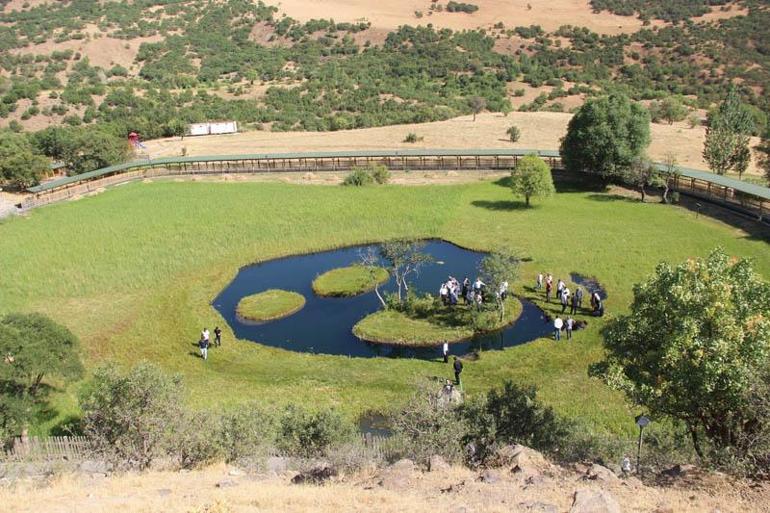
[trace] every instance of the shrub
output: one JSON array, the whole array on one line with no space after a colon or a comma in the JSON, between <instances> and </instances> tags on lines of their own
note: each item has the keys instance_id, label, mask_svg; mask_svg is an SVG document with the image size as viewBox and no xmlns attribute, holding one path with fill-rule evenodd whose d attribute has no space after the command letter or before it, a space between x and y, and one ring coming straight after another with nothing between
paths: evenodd
<instances>
[{"instance_id":1,"label":"shrub","mask_svg":"<svg viewBox=\"0 0 770 513\"><path fill-rule=\"evenodd\" d=\"M427 464L431 456L439 455L450 461L458 461L462 458L463 450L462 442L467 430L465 420L457 414L457 409L451 402L446 400L439 387L434 384L422 383L415 394L400 411L392 417L392 425L396 441L404 455L421 464Z\"/></svg>"},{"instance_id":2,"label":"shrub","mask_svg":"<svg viewBox=\"0 0 770 513\"><path fill-rule=\"evenodd\" d=\"M405 143L415 143L423 140L423 137L418 137L416 133L412 132L409 132L403 141Z\"/></svg>"},{"instance_id":3,"label":"shrub","mask_svg":"<svg viewBox=\"0 0 770 513\"><path fill-rule=\"evenodd\" d=\"M374 181L373 177L365 169L361 168L355 168L351 173L346 176L342 183L343 186L362 186L371 185Z\"/></svg>"},{"instance_id":4,"label":"shrub","mask_svg":"<svg viewBox=\"0 0 770 513\"><path fill-rule=\"evenodd\" d=\"M210 412L201 411L199 412L187 412L179 420L178 426L171 438L170 451L175 455L179 465L186 469L198 467L223 459L225 453L220 435L220 417Z\"/></svg>"},{"instance_id":5,"label":"shrub","mask_svg":"<svg viewBox=\"0 0 770 513\"><path fill-rule=\"evenodd\" d=\"M310 412L298 406L289 406L284 411L279 421L277 444L279 448L291 456L310 457L324 456L332 446L352 437L352 426L347 424L338 413L331 410L325 410L314 412Z\"/></svg>"},{"instance_id":6,"label":"shrub","mask_svg":"<svg viewBox=\"0 0 770 513\"><path fill-rule=\"evenodd\" d=\"M517 142L520 138L521 132L519 128L516 125L512 125L512 126L508 128L506 132L509 137L510 141L513 143Z\"/></svg>"},{"instance_id":7,"label":"shrub","mask_svg":"<svg viewBox=\"0 0 770 513\"><path fill-rule=\"evenodd\" d=\"M445 9L449 12L460 12L471 13L475 12L479 9L477 5L461 2L449 1Z\"/></svg>"},{"instance_id":8,"label":"shrub","mask_svg":"<svg viewBox=\"0 0 770 513\"><path fill-rule=\"evenodd\" d=\"M113 365L97 369L91 382L82 395L81 406L83 413L84 432L92 439L96 447L120 466L141 468L147 468L155 458L165 452L182 416L181 406L183 398L180 376L168 376L152 363L141 363L126 374L119 372Z\"/></svg>"},{"instance_id":9,"label":"shrub","mask_svg":"<svg viewBox=\"0 0 770 513\"><path fill-rule=\"evenodd\" d=\"M219 422L219 437L221 442L224 459L229 462L261 454L275 443L276 435L276 417L256 404L240 405L236 410L223 413Z\"/></svg>"},{"instance_id":10,"label":"shrub","mask_svg":"<svg viewBox=\"0 0 770 513\"><path fill-rule=\"evenodd\" d=\"M370 167L370 173L374 181L378 184L386 184L389 182L391 175L389 170L383 165L374 165Z\"/></svg>"}]
</instances>

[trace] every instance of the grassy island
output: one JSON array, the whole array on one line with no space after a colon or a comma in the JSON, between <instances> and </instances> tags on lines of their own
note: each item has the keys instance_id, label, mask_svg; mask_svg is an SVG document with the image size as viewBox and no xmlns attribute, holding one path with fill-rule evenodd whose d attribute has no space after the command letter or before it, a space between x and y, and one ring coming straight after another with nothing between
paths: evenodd
<instances>
[{"instance_id":1,"label":"grassy island","mask_svg":"<svg viewBox=\"0 0 770 513\"><path fill-rule=\"evenodd\" d=\"M238 303L236 311L239 317L249 321L263 322L282 318L293 314L302 309L305 304L305 298L299 293L275 289L271 289L260 293L245 297Z\"/></svg>"},{"instance_id":2,"label":"grassy island","mask_svg":"<svg viewBox=\"0 0 770 513\"><path fill-rule=\"evenodd\" d=\"M389 278L389 273L384 268L372 266L353 265L346 267L333 269L322 274L313 281L312 286L314 293L320 296L331 297L349 297L358 295L373 289L378 285L385 283Z\"/></svg>"},{"instance_id":3,"label":"grassy island","mask_svg":"<svg viewBox=\"0 0 770 513\"><path fill-rule=\"evenodd\" d=\"M467 340L477 333L497 330L514 322L522 312L522 303L516 299L510 297L506 302L505 315L501 321L497 310L485 308L479 312L462 304L447 308L437 301L427 304L420 300L422 304L409 312L390 309L379 311L369 315L357 323L352 332L359 338L368 342L416 347L438 345L444 342L455 343Z\"/></svg>"}]
</instances>

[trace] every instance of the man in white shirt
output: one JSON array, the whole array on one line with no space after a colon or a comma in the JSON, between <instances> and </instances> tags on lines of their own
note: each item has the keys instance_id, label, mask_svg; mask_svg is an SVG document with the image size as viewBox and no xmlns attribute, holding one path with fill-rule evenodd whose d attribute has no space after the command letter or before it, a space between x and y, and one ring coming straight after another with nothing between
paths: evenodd
<instances>
[{"instance_id":1,"label":"man in white shirt","mask_svg":"<svg viewBox=\"0 0 770 513\"><path fill-rule=\"evenodd\" d=\"M567 339L570 340L572 339L572 335L574 324L574 320L570 315L565 322L566 325Z\"/></svg>"},{"instance_id":2,"label":"man in white shirt","mask_svg":"<svg viewBox=\"0 0 770 513\"><path fill-rule=\"evenodd\" d=\"M563 320L558 316L557 316L554 321L554 337L556 341L560 341L560 333L563 326Z\"/></svg>"},{"instance_id":3,"label":"man in white shirt","mask_svg":"<svg viewBox=\"0 0 770 513\"><path fill-rule=\"evenodd\" d=\"M444 363L448 363L449 345L447 341L444 341L442 348L443 357Z\"/></svg>"},{"instance_id":4,"label":"man in white shirt","mask_svg":"<svg viewBox=\"0 0 770 513\"><path fill-rule=\"evenodd\" d=\"M206 328L205 327L201 334L201 338L206 342L208 343L210 340L210 333L208 329Z\"/></svg>"}]
</instances>

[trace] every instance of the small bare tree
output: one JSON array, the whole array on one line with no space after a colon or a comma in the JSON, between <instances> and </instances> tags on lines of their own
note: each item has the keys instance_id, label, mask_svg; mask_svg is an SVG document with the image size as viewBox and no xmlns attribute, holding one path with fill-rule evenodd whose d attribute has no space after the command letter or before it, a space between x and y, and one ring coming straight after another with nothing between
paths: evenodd
<instances>
[{"instance_id":1,"label":"small bare tree","mask_svg":"<svg viewBox=\"0 0 770 513\"><path fill-rule=\"evenodd\" d=\"M404 292L408 291L408 284L407 279L411 274L415 274L419 272L420 267L432 261L432 257L422 251L423 244L417 241L411 240L398 240L385 243L380 247L379 255L389 272L395 279L397 286L397 295L399 302L402 301Z\"/></svg>"},{"instance_id":2,"label":"small bare tree","mask_svg":"<svg viewBox=\"0 0 770 513\"><path fill-rule=\"evenodd\" d=\"M662 199L664 203L668 203L669 201L668 195L670 191L670 187L671 181L681 174L678 167L678 161L674 153L668 151L664 156L663 163L664 167L662 180L664 188L664 191Z\"/></svg>"},{"instance_id":3,"label":"small bare tree","mask_svg":"<svg viewBox=\"0 0 770 513\"><path fill-rule=\"evenodd\" d=\"M374 248L370 247L365 250L362 250L359 254L361 264L370 272L370 277L375 284L374 291L383 307L387 306L385 301L379 289L380 283L376 276L376 272L380 264L380 258L377 252Z\"/></svg>"}]
</instances>

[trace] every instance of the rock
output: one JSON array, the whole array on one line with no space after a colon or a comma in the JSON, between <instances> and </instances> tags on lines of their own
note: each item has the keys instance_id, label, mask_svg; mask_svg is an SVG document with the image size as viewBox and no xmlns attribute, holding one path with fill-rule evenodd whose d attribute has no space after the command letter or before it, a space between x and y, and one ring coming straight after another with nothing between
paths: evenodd
<instances>
[{"instance_id":1,"label":"rock","mask_svg":"<svg viewBox=\"0 0 770 513\"><path fill-rule=\"evenodd\" d=\"M608 492L604 490L600 490L580 489L575 492L573 504L568 513L621 513L620 506L612 495Z\"/></svg>"},{"instance_id":2,"label":"rock","mask_svg":"<svg viewBox=\"0 0 770 513\"><path fill-rule=\"evenodd\" d=\"M90 475L91 479L103 479L107 477L107 474L105 473L93 473L91 474Z\"/></svg>"},{"instance_id":3,"label":"rock","mask_svg":"<svg viewBox=\"0 0 770 513\"><path fill-rule=\"evenodd\" d=\"M659 503L653 513L675 513L675 511L673 507L666 503Z\"/></svg>"},{"instance_id":4,"label":"rock","mask_svg":"<svg viewBox=\"0 0 770 513\"><path fill-rule=\"evenodd\" d=\"M163 489L161 489L157 490L159 496L163 497L171 495L172 491L171 489L165 488Z\"/></svg>"},{"instance_id":5,"label":"rock","mask_svg":"<svg viewBox=\"0 0 770 513\"><path fill-rule=\"evenodd\" d=\"M218 488L227 488L237 486L237 483L233 480L229 479L218 481L215 486Z\"/></svg>"},{"instance_id":6,"label":"rock","mask_svg":"<svg viewBox=\"0 0 770 513\"><path fill-rule=\"evenodd\" d=\"M543 472L551 470L552 466L539 452L524 446L518 445L508 445L498 449L492 457L492 466L509 467L513 473L527 475L539 474Z\"/></svg>"},{"instance_id":7,"label":"rock","mask_svg":"<svg viewBox=\"0 0 770 513\"><path fill-rule=\"evenodd\" d=\"M698 468L694 465L689 464L679 465L679 464L661 472L664 476L673 477L682 477L693 472Z\"/></svg>"},{"instance_id":8,"label":"rock","mask_svg":"<svg viewBox=\"0 0 770 513\"><path fill-rule=\"evenodd\" d=\"M611 483L619 481L619 477L614 474L611 470L601 465L597 464L593 464L587 472L584 478L591 480L609 483Z\"/></svg>"},{"instance_id":9,"label":"rock","mask_svg":"<svg viewBox=\"0 0 770 513\"><path fill-rule=\"evenodd\" d=\"M390 490L400 490L408 488L416 470L415 463L407 459L402 459L385 469L380 475L379 485Z\"/></svg>"},{"instance_id":10,"label":"rock","mask_svg":"<svg viewBox=\"0 0 770 513\"><path fill-rule=\"evenodd\" d=\"M527 502L522 502L518 505L523 511L535 513L558 513L558 507L552 504L538 501L525 501Z\"/></svg>"},{"instance_id":11,"label":"rock","mask_svg":"<svg viewBox=\"0 0 770 513\"><path fill-rule=\"evenodd\" d=\"M501 479L499 472L489 469L482 472L478 479L478 480L487 484L493 484L499 482Z\"/></svg>"},{"instance_id":12,"label":"rock","mask_svg":"<svg viewBox=\"0 0 770 513\"><path fill-rule=\"evenodd\" d=\"M236 468L232 468L228 471L228 475L236 477L245 475L245 472L240 469Z\"/></svg>"},{"instance_id":13,"label":"rock","mask_svg":"<svg viewBox=\"0 0 770 513\"><path fill-rule=\"evenodd\" d=\"M622 484L627 487L634 489L639 489L644 487L642 481L635 477L631 476L626 478L622 480Z\"/></svg>"},{"instance_id":14,"label":"rock","mask_svg":"<svg viewBox=\"0 0 770 513\"><path fill-rule=\"evenodd\" d=\"M266 468L268 472L275 474L279 474L283 473L287 471L289 467L289 459L284 457L269 457L266 461Z\"/></svg>"},{"instance_id":15,"label":"rock","mask_svg":"<svg viewBox=\"0 0 770 513\"><path fill-rule=\"evenodd\" d=\"M313 484L317 485L322 484L331 478L337 475L337 470L327 464L319 464L306 471L301 472L291 479L292 484Z\"/></svg>"},{"instance_id":16,"label":"rock","mask_svg":"<svg viewBox=\"0 0 770 513\"><path fill-rule=\"evenodd\" d=\"M81 472L89 474L106 474L108 471L108 466L106 462L97 460L84 460L79 464L78 469Z\"/></svg>"},{"instance_id":17,"label":"rock","mask_svg":"<svg viewBox=\"0 0 770 513\"><path fill-rule=\"evenodd\" d=\"M444 459L444 458L438 455L434 455L430 457L429 464L429 471L433 472L437 471L441 471L448 470L450 466Z\"/></svg>"}]
</instances>

